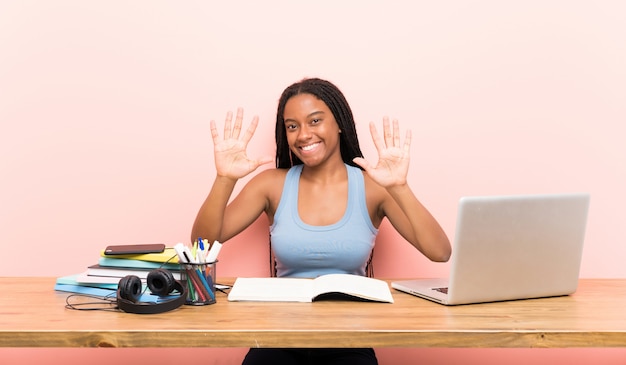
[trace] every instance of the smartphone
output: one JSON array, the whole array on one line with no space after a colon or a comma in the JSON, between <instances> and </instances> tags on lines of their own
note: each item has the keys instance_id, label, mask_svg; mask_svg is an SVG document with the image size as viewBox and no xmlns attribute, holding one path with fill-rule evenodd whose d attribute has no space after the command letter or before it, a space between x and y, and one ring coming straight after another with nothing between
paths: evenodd
<instances>
[{"instance_id":1,"label":"smartphone","mask_svg":"<svg viewBox=\"0 0 626 365\"><path fill-rule=\"evenodd\" d=\"M165 248L165 244L160 243L156 244L141 244L119 245L110 245L106 247L105 251L105 255L118 255L141 254L156 253L160 253L164 252Z\"/></svg>"}]
</instances>

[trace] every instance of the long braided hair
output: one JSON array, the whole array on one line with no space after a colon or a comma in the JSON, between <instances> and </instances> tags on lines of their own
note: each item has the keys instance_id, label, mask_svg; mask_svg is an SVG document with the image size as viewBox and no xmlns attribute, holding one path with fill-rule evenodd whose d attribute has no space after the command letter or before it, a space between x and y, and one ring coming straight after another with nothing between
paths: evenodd
<instances>
[{"instance_id":1,"label":"long braided hair","mask_svg":"<svg viewBox=\"0 0 626 365\"><path fill-rule=\"evenodd\" d=\"M354 118L350 107L342 92L333 84L328 81L317 78L307 78L293 84L285 89L280 97L277 112L275 132L276 146L276 168L289 168L295 165L302 164L302 161L291 152L288 145L284 120L284 112L287 101L293 96L306 93L314 96L324 102L328 107L332 113L342 133L340 135L340 153L345 164L361 168L352 161L354 157L363 157L358 140L357 135Z\"/></svg>"}]
</instances>

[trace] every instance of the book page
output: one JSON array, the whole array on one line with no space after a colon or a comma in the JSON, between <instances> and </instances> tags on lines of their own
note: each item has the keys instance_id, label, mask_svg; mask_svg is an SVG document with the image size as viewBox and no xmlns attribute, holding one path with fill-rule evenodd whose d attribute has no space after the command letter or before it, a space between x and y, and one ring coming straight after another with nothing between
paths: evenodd
<instances>
[{"instance_id":1,"label":"book page","mask_svg":"<svg viewBox=\"0 0 626 365\"><path fill-rule=\"evenodd\" d=\"M312 290L313 280L309 279L295 278L245 278L241 277L236 279L235 283L229 293L228 300L235 301L268 301L301 302L312 302Z\"/></svg>"},{"instance_id":2,"label":"book page","mask_svg":"<svg viewBox=\"0 0 626 365\"><path fill-rule=\"evenodd\" d=\"M327 274L314 279L313 292L313 298L321 294L331 292L337 292L352 295L360 298L378 301L393 303L393 298L388 284L384 281L377 279L356 275L344 274Z\"/></svg>"}]
</instances>

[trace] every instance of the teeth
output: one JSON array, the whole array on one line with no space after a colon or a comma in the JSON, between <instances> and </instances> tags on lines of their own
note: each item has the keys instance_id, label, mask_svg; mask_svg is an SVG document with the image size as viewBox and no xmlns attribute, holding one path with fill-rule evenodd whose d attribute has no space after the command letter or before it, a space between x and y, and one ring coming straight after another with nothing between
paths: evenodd
<instances>
[{"instance_id":1,"label":"teeth","mask_svg":"<svg viewBox=\"0 0 626 365\"><path fill-rule=\"evenodd\" d=\"M301 149L305 151L309 151L315 148L319 143L317 143L310 145L306 146L302 146Z\"/></svg>"}]
</instances>

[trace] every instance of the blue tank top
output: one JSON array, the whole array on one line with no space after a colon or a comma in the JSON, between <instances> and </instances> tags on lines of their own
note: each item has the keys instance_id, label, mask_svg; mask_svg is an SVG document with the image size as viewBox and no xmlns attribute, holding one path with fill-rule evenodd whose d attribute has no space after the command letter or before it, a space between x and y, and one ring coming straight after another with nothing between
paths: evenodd
<instances>
[{"instance_id":1,"label":"blue tank top","mask_svg":"<svg viewBox=\"0 0 626 365\"><path fill-rule=\"evenodd\" d=\"M281 198L270 229L272 248L276 261L277 277L306 277L311 278L330 273L344 273L364 275L367 263L374 245L378 230L373 226L367 209L365 197L364 177L360 169L346 164L348 175L348 200L346 210L342 218L334 224L323 226L315 226L304 223L299 216L297 207L300 176L304 165L295 165L287 173Z\"/></svg>"}]
</instances>

